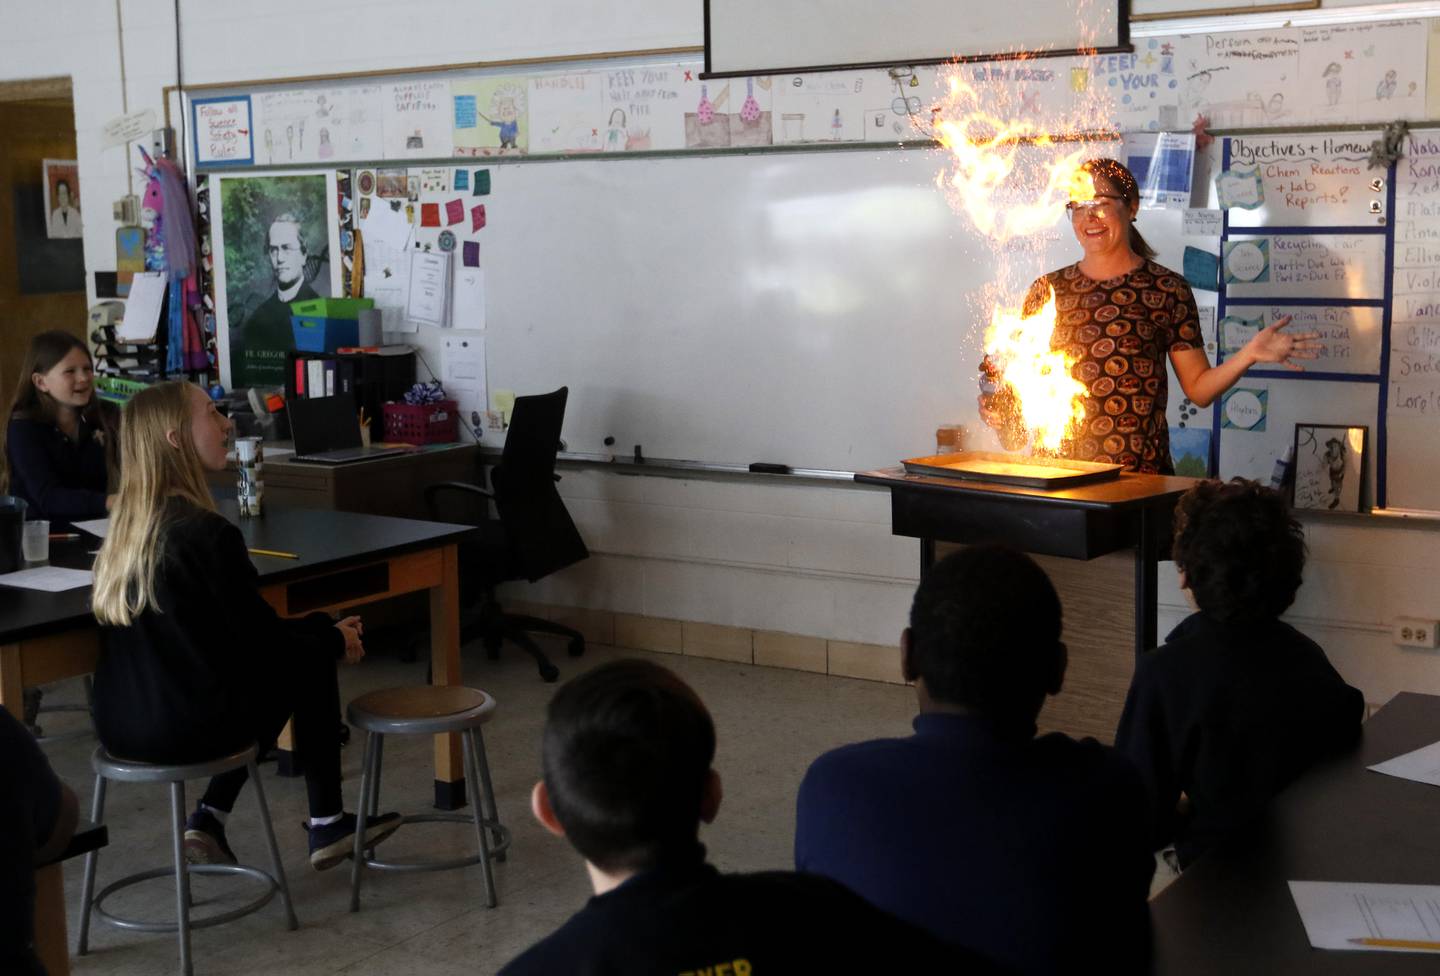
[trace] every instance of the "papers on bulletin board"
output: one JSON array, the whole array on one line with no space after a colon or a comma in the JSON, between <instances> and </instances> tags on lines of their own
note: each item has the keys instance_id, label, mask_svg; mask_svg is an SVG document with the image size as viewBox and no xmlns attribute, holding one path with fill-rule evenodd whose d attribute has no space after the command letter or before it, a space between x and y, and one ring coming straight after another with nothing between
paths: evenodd
<instances>
[{"instance_id":1,"label":"papers on bulletin board","mask_svg":"<svg viewBox=\"0 0 1440 976\"><path fill-rule=\"evenodd\" d=\"M443 328L449 325L452 262L450 253L429 251L411 251L406 319L415 324Z\"/></svg>"},{"instance_id":2,"label":"papers on bulletin board","mask_svg":"<svg viewBox=\"0 0 1440 976\"><path fill-rule=\"evenodd\" d=\"M1366 767L1380 773L1440 787L1440 741L1383 762ZM1440 935L1440 930L1435 934Z\"/></svg>"},{"instance_id":3,"label":"papers on bulletin board","mask_svg":"<svg viewBox=\"0 0 1440 976\"><path fill-rule=\"evenodd\" d=\"M47 592L59 592L90 585L93 579L91 571L52 566L43 566L0 575L0 585Z\"/></svg>"},{"instance_id":4,"label":"papers on bulletin board","mask_svg":"<svg viewBox=\"0 0 1440 976\"><path fill-rule=\"evenodd\" d=\"M164 272L135 272L126 301L125 315L117 328L117 338L127 342L146 343L154 341L165 299L167 281Z\"/></svg>"},{"instance_id":5,"label":"papers on bulletin board","mask_svg":"<svg viewBox=\"0 0 1440 976\"><path fill-rule=\"evenodd\" d=\"M1182 223L1182 234L1188 237L1192 236L1196 237L1219 238L1222 233L1222 221L1223 213L1219 210L1186 208L1183 212Z\"/></svg>"},{"instance_id":6,"label":"papers on bulletin board","mask_svg":"<svg viewBox=\"0 0 1440 976\"><path fill-rule=\"evenodd\" d=\"M249 94L196 99L192 100L192 122L195 134L196 162L197 167L229 165L251 165L254 161L254 146L251 113L251 100Z\"/></svg>"},{"instance_id":7,"label":"papers on bulletin board","mask_svg":"<svg viewBox=\"0 0 1440 976\"><path fill-rule=\"evenodd\" d=\"M379 107L383 86L370 84L357 87L306 88L257 93L254 97L257 162L265 164L317 163L339 160L380 158L385 151Z\"/></svg>"},{"instance_id":8,"label":"papers on bulletin board","mask_svg":"<svg viewBox=\"0 0 1440 976\"><path fill-rule=\"evenodd\" d=\"M602 149L598 122L602 114L602 89L607 76L597 73L580 72L571 74L556 74L533 77L529 80L530 153L594 152Z\"/></svg>"},{"instance_id":9,"label":"papers on bulletin board","mask_svg":"<svg viewBox=\"0 0 1440 976\"><path fill-rule=\"evenodd\" d=\"M1142 208L1182 210L1189 206L1195 153L1195 133L1162 132L1157 134L1142 134L1125 137L1126 163L1139 185Z\"/></svg>"},{"instance_id":10,"label":"papers on bulletin board","mask_svg":"<svg viewBox=\"0 0 1440 976\"><path fill-rule=\"evenodd\" d=\"M1306 881L1289 881L1289 888L1312 948L1354 951L1418 951L1413 947L1364 945L1355 940L1376 939L1435 943L1440 932L1440 886Z\"/></svg>"},{"instance_id":11,"label":"papers on bulletin board","mask_svg":"<svg viewBox=\"0 0 1440 976\"><path fill-rule=\"evenodd\" d=\"M441 383L447 395L456 400L462 419L473 429L479 430L482 425L482 415L488 403L487 382L484 337L452 335L444 338L442 348Z\"/></svg>"},{"instance_id":12,"label":"papers on bulletin board","mask_svg":"<svg viewBox=\"0 0 1440 976\"><path fill-rule=\"evenodd\" d=\"M684 80L687 73L680 65L639 66L615 70L601 76L603 99L601 115L600 148L605 152L683 149L686 144L682 94L687 87ZM746 102L747 120L758 124L762 113L759 100L755 98L753 80L749 80L751 94ZM747 81L736 79L730 86L743 88ZM763 94L768 107L769 98L767 89ZM769 132L767 111L764 129ZM742 106L738 104L731 110L739 112Z\"/></svg>"},{"instance_id":13,"label":"papers on bulletin board","mask_svg":"<svg viewBox=\"0 0 1440 976\"><path fill-rule=\"evenodd\" d=\"M1424 118L1426 88L1427 33L1421 20L1333 25L1302 29L1298 71L1292 91L1307 121L1341 123L1387 118Z\"/></svg>"},{"instance_id":14,"label":"papers on bulletin board","mask_svg":"<svg viewBox=\"0 0 1440 976\"><path fill-rule=\"evenodd\" d=\"M484 271L479 266L464 266L453 269L454 280L452 309L449 323L456 329L482 331L486 328Z\"/></svg>"},{"instance_id":15,"label":"papers on bulletin board","mask_svg":"<svg viewBox=\"0 0 1440 976\"><path fill-rule=\"evenodd\" d=\"M358 223L365 249L364 296L375 300L375 307L382 312L382 332L415 331L406 323L404 312L408 290L410 256L413 228L406 216L406 201L376 197Z\"/></svg>"},{"instance_id":16,"label":"papers on bulletin board","mask_svg":"<svg viewBox=\"0 0 1440 976\"><path fill-rule=\"evenodd\" d=\"M453 155L453 107L449 80L429 78L389 83L381 86L382 126L384 145L383 158L435 158Z\"/></svg>"}]
</instances>

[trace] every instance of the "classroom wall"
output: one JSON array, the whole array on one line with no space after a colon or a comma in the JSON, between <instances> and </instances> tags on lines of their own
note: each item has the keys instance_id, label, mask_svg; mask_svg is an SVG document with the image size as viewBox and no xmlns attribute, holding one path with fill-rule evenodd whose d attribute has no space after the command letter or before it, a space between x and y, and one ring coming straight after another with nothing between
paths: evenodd
<instances>
[{"instance_id":1,"label":"classroom wall","mask_svg":"<svg viewBox=\"0 0 1440 976\"><path fill-rule=\"evenodd\" d=\"M894 644L918 573L918 543L890 537L887 496L860 487L625 476L592 470L567 472L561 487L595 555L589 562L525 591L529 599L660 617L782 631L871 644ZM181 3L186 80L193 84L471 61L693 45L701 43L701 4L694 0L548 0L543 5L504 0L482 5L449 0L414 0L401 6L369 0L257 0L239 7L191 0ZM1440 659L1435 652L1405 651L1390 642L1390 622L1398 615L1440 615L1440 538L1432 527L1381 527L1369 522L1308 523L1312 562L1292 619L1324 645L1342 673L1378 704L1402 689L1440 693ZM128 190L126 151L99 148L99 126L123 112L115 6L107 0L7 0L0 12L0 80L69 74L73 78L77 152L91 215ZM122 0L130 111L150 107L163 116L161 88L175 79L171 0ZM94 219L86 221L85 252L90 270L114 268L113 225ZM1184 616L1184 605L1169 567L1162 567L1162 630ZM1349 6L1348 0L1326 0L1325 6Z\"/></svg>"}]
</instances>

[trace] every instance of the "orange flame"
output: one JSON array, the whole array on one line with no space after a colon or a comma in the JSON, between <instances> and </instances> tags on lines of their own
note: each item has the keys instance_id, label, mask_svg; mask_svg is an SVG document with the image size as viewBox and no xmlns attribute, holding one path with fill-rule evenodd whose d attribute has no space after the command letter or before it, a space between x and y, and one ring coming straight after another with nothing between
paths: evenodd
<instances>
[{"instance_id":1,"label":"orange flame","mask_svg":"<svg viewBox=\"0 0 1440 976\"><path fill-rule=\"evenodd\" d=\"M996 308L984 337L984 352L997 367L1005 383L1015 391L1021 416L1035 453L1060 454L1085 420L1084 400L1087 391L1084 385L1072 377L1071 370L1076 361L1064 351L1051 349L1051 336L1055 322L1055 298L1052 290L1044 306L1032 315L1024 318L1019 310Z\"/></svg>"}]
</instances>

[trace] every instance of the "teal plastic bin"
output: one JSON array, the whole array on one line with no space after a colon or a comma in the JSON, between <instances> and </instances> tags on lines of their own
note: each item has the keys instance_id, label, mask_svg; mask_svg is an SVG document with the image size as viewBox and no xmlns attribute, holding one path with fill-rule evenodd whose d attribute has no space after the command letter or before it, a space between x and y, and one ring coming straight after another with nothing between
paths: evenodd
<instances>
[{"instance_id":1,"label":"teal plastic bin","mask_svg":"<svg viewBox=\"0 0 1440 976\"><path fill-rule=\"evenodd\" d=\"M373 299L333 298L319 298L290 303L292 311L291 319L295 350L304 352L333 353L340 347L357 345L359 340L358 315L360 310L374 307Z\"/></svg>"}]
</instances>

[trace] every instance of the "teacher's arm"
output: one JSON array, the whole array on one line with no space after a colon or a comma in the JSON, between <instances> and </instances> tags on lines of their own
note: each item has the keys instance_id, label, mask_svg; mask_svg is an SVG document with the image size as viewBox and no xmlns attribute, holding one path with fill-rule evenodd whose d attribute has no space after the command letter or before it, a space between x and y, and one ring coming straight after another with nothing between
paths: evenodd
<instances>
[{"instance_id":1,"label":"teacher's arm","mask_svg":"<svg viewBox=\"0 0 1440 976\"><path fill-rule=\"evenodd\" d=\"M1294 360L1317 358L1322 345L1316 332L1292 334L1281 331L1291 320L1286 316L1258 332L1242 349L1213 367L1202 348L1177 349L1169 353L1172 367L1184 393L1198 408L1207 406L1233 386L1250 367L1257 364L1278 363L1299 372L1305 368Z\"/></svg>"}]
</instances>

